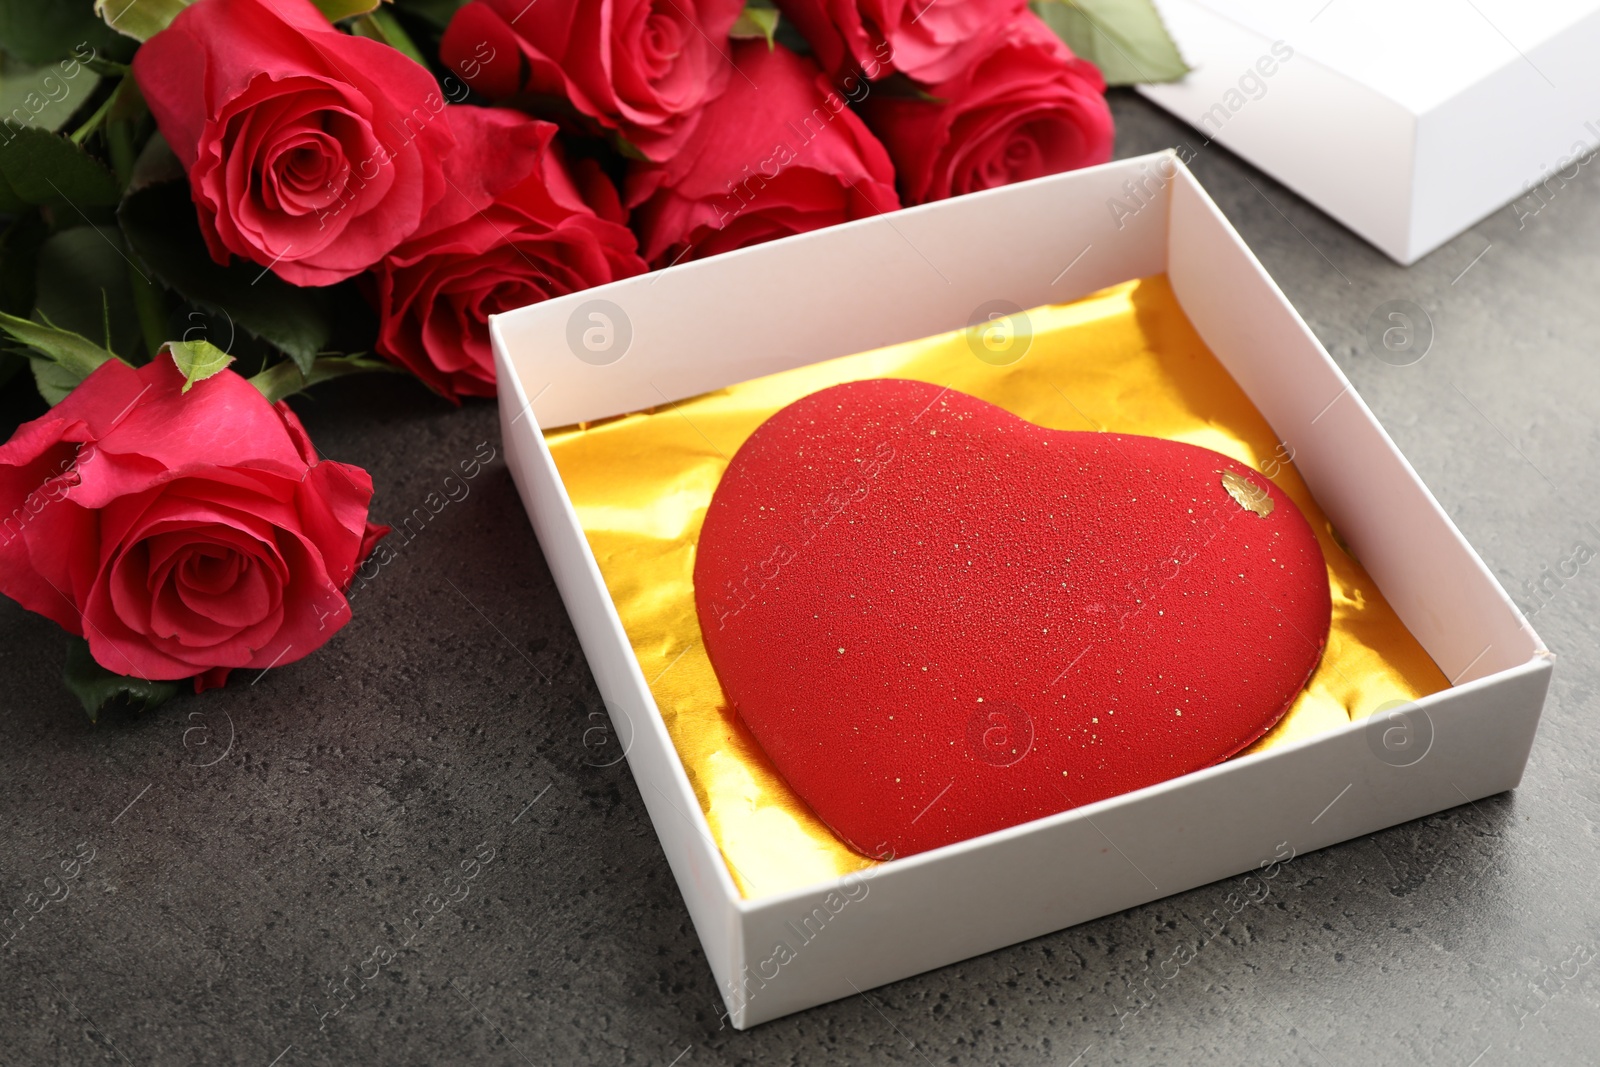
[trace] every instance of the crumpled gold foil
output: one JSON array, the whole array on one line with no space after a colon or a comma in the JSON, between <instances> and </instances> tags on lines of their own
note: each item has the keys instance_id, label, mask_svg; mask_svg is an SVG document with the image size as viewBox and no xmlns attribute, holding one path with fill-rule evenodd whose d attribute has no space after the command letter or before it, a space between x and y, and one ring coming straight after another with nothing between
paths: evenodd
<instances>
[{"instance_id":1,"label":"crumpled gold foil","mask_svg":"<svg viewBox=\"0 0 1600 1067\"><path fill-rule=\"evenodd\" d=\"M1115 286L1072 303L1030 309L1031 342L1015 363L982 346L997 339L959 331L798 368L644 412L546 432L546 438L638 660L735 882L747 899L781 893L874 864L842 844L787 785L726 703L700 638L692 581L696 541L705 510L731 456L762 422L791 401L840 382L881 377L915 379L967 392L1045 427L1152 435L1207 447L1262 471L1299 506L1318 534L1328 570L1333 606L1331 632L1322 662L1288 715L1247 753L1304 738L1369 715L1390 701L1412 700L1447 687L1448 681L1389 606L1362 567L1343 548L1292 464L1292 443L1283 444L1190 325L1163 275ZM1014 345L1028 331L1013 319Z\"/></svg>"}]
</instances>

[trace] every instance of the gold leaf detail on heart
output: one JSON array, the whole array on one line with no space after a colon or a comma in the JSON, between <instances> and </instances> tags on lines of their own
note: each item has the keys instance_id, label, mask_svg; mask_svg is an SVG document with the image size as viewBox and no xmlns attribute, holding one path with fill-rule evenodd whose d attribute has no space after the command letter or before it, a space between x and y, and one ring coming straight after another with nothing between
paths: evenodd
<instances>
[{"instance_id":1,"label":"gold leaf detail on heart","mask_svg":"<svg viewBox=\"0 0 1600 1067\"><path fill-rule=\"evenodd\" d=\"M1221 471L1221 483L1230 496L1244 509L1262 518L1269 516L1275 508L1275 502L1267 491L1244 476L1231 471Z\"/></svg>"}]
</instances>

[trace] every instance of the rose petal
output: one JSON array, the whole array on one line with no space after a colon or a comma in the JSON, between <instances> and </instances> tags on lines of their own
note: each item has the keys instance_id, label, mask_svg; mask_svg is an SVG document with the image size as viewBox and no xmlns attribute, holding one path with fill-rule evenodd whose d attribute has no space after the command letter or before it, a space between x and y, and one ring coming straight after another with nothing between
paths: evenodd
<instances>
[{"instance_id":1,"label":"rose petal","mask_svg":"<svg viewBox=\"0 0 1600 1067\"><path fill-rule=\"evenodd\" d=\"M743 7L743 0L678 0L658 6L649 0L528 4L521 0L474 0L456 12L439 46L442 61L478 91L497 100L520 92L559 96L603 128L614 129L650 159L671 159L700 124L704 105L725 91L731 73L721 47Z\"/></svg>"},{"instance_id":2,"label":"rose petal","mask_svg":"<svg viewBox=\"0 0 1600 1067\"><path fill-rule=\"evenodd\" d=\"M187 395L182 392L185 379L169 357L159 358L133 372L142 387L116 415L109 404L96 410L102 424L97 433L95 462L82 467L82 483L72 496L84 507L98 508L112 500L136 493L194 466L248 466L299 480L306 467L273 407L254 386L237 374L223 373L195 383ZM118 398L127 390L119 381Z\"/></svg>"}]
</instances>

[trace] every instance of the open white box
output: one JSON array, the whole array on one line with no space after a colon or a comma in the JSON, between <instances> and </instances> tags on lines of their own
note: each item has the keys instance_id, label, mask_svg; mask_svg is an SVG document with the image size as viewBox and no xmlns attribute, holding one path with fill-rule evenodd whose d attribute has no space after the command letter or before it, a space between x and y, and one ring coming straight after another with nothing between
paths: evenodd
<instances>
[{"instance_id":1,"label":"open white box","mask_svg":"<svg viewBox=\"0 0 1600 1067\"><path fill-rule=\"evenodd\" d=\"M1575 177L1600 137L1600 0L1170 0L1158 0L1162 15L1193 71L1179 82L1142 86L1139 92L1292 188L1402 264L1410 264L1497 209L1527 196L1518 219L1536 213Z\"/></svg>"},{"instance_id":2,"label":"open white box","mask_svg":"<svg viewBox=\"0 0 1600 1067\"><path fill-rule=\"evenodd\" d=\"M1015 185L794 237L520 309L491 319L507 459L735 1025L744 1027L1257 867L1291 848L1301 853L1514 787L1522 775L1551 673L1551 657L1306 326L1188 171L1168 152ZM737 892L635 657L540 429L636 411L773 372L964 327L973 309L998 298L1025 307L1072 300L1111 284L1164 273L1200 335L1295 453L1295 462L1320 504L1410 629L1455 684L1387 722L1362 722L1131 793L782 895L746 900ZM599 367L574 356L568 329L595 299L610 301L631 322L632 344L619 361ZM1143 210L1117 224L1105 205L1131 180L1158 191Z\"/></svg>"}]
</instances>

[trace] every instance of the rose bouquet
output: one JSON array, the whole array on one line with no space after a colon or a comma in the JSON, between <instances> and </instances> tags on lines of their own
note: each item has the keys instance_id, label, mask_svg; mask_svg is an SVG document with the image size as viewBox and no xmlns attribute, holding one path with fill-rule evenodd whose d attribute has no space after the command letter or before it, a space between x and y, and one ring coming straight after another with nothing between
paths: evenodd
<instances>
[{"instance_id":1,"label":"rose bouquet","mask_svg":"<svg viewBox=\"0 0 1600 1067\"><path fill-rule=\"evenodd\" d=\"M221 684L231 669L279 666L311 653L349 619L348 582L385 529L367 522L373 484L363 470L320 458L285 398L333 377L406 372L452 403L495 392L487 319L500 311L790 234L1107 160L1113 133L1099 61L1118 79L1183 72L1145 0L658 0L73 0L40 17L9 6L0 32L0 386L35 389L48 407L0 446L0 591L75 635L67 678L92 715L113 698L153 705L190 679L197 690Z\"/></svg>"}]
</instances>

